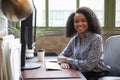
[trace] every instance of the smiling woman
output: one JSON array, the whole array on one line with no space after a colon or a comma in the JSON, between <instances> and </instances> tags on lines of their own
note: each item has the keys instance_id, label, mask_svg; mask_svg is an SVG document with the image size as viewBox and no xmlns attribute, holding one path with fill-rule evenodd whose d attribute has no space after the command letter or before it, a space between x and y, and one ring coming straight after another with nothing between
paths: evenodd
<instances>
[{"instance_id":1,"label":"smiling woman","mask_svg":"<svg viewBox=\"0 0 120 80\"><path fill-rule=\"evenodd\" d=\"M68 30L67 34L71 34L70 36L72 37L65 48L63 50L58 57L58 61L61 65L61 67L65 69L72 68L76 69L83 73L87 79L87 80L91 80L92 77L92 80L96 80L98 79L93 79L93 77L97 78L94 75L89 77L89 73L95 73L95 74L103 71L107 71L108 69L100 59L101 59L101 55L103 55L102 51L103 47L102 38L102 30L101 28L97 17L93 11L93 10L88 7L81 7L77 9L76 12L72 13L69 17L67 21L66 28L71 30ZM72 34L70 33L71 31L73 32ZM101 76L100 74L98 77ZM71 23L68 22L70 21Z\"/></svg>"}]
</instances>

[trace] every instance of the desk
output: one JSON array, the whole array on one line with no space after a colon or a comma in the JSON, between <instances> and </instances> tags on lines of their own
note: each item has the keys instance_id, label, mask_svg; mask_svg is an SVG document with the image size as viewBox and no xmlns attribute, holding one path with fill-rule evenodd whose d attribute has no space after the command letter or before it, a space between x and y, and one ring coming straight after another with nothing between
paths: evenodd
<instances>
[{"instance_id":1,"label":"desk","mask_svg":"<svg viewBox=\"0 0 120 80\"><path fill-rule=\"evenodd\" d=\"M47 71L45 68L44 62L50 59L56 59L56 57L48 56L50 57L46 56L48 57L45 57L45 61L43 62L38 62L38 61L37 57L35 57L31 59L28 59L25 61L30 62L35 62L40 64L42 66L40 68L29 70L25 70L22 72L22 76L24 80L86 80L86 79L81 72L77 71L73 69L65 69L60 71L56 70L58 71L53 70L55 71Z\"/></svg>"}]
</instances>

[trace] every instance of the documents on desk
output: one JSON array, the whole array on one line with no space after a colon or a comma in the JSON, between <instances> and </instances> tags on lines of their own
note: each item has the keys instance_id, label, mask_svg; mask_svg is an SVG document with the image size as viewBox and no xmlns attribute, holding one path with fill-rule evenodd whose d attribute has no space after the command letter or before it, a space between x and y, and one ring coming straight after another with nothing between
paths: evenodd
<instances>
[{"instance_id":1,"label":"documents on desk","mask_svg":"<svg viewBox=\"0 0 120 80\"><path fill-rule=\"evenodd\" d=\"M46 61L45 64L46 70L61 70L61 69L60 65L56 62L58 61Z\"/></svg>"},{"instance_id":2,"label":"documents on desk","mask_svg":"<svg viewBox=\"0 0 120 80\"><path fill-rule=\"evenodd\" d=\"M0 63L1 64L0 67L0 71L1 75L0 76L0 80L19 80L21 74L20 61L21 48L20 39L14 39L16 38L12 35L7 35L9 36L5 36L1 38L0 39L0 57L1 55L0 60L1 60Z\"/></svg>"},{"instance_id":3,"label":"documents on desk","mask_svg":"<svg viewBox=\"0 0 120 80\"><path fill-rule=\"evenodd\" d=\"M84 80L81 73L80 75L79 72L74 69L70 68L71 69L62 69L58 63L57 64L56 56L55 58L53 57L45 57L45 61L44 62L40 62L36 61L34 61L38 63L42 66L41 67L33 70L25 70L22 72L22 76L24 80L30 80L28 79L33 80L37 79L44 80L58 80L56 79L63 80L63 79L66 80L71 79L75 80L73 79L77 80L76 79L82 80L80 79Z\"/></svg>"}]
</instances>

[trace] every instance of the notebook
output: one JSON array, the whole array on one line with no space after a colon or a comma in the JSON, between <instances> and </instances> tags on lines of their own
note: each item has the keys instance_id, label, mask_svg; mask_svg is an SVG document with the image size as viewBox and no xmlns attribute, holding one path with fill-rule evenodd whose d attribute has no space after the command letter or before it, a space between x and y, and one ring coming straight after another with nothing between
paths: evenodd
<instances>
[{"instance_id":1,"label":"notebook","mask_svg":"<svg viewBox=\"0 0 120 80\"><path fill-rule=\"evenodd\" d=\"M47 71L48 70L61 70L61 69L60 65L56 62L58 61L46 61L45 66Z\"/></svg>"}]
</instances>

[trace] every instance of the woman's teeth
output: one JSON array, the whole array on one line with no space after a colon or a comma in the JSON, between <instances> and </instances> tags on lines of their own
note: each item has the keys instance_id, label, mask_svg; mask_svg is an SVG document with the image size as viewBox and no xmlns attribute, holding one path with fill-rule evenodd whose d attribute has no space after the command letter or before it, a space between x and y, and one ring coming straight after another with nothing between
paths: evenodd
<instances>
[{"instance_id":1,"label":"woman's teeth","mask_svg":"<svg viewBox=\"0 0 120 80\"><path fill-rule=\"evenodd\" d=\"M83 27L80 27L78 28L79 30L84 29Z\"/></svg>"}]
</instances>

